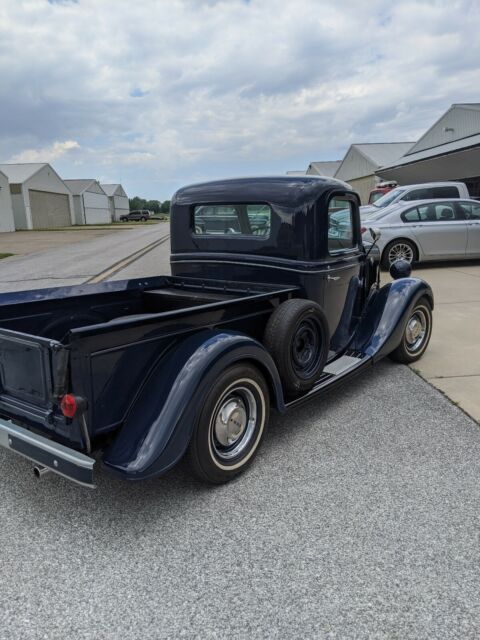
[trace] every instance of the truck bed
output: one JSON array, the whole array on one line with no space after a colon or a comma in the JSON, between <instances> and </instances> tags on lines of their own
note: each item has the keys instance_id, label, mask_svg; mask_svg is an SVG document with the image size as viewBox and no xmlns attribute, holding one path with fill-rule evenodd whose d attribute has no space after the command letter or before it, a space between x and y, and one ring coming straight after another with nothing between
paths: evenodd
<instances>
[{"instance_id":1,"label":"truck bed","mask_svg":"<svg viewBox=\"0 0 480 640\"><path fill-rule=\"evenodd\" d=\"M266 322L274 307L290 296L295 287L181 278L161 277L4 294L0 300L0 416L19 420L42 431L55 432L57 439L81 447L83 440L81 428L75 428L59 413L58 400L65 392L74 392L87 400L90 437L114 430L122 423L136 395L158 359L186 335L202 329L222 328L241 331L260 339Z\"/></svg>"}]
</instances>

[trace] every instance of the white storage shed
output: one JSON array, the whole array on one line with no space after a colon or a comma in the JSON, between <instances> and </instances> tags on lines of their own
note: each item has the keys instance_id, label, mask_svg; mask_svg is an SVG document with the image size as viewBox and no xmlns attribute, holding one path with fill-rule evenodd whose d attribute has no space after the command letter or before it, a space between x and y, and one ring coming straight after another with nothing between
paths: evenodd
<instances>
[{"instance_id":1,"label":"white storage shed","mask_svg":"<svg viewBox=\"0 0 480 640\"><path fill-rule=\"evenodd\" d=\"M398 159L412 147L413 142L397 142L393 143L374 143L352 144L346 154L336 172L334 177L350 184L352 188L359 194L362 204L367 204L369 199L370 192L380 180L375 176L375 172L381 167L388 165L394 160Z\"/></svg>"},{"instance_id":2,"label":"white storage shed","mask_svg":"<svg viewBox=\"0 0 480 640\"><path fill-rule=\"evenodd\" d=\"M8 179L4 173L0 171L0 232L10 232L15 231L12 202Z\"/></svg>"},{"instance_id":3,"label":"white storage shed","mask_svg":"<svg viewBox=\"0 0 480 640\"><path fill-rule=\"evenodd\" d=\"M109 198L110 213L113 221L118 221L122 215L125 215L129 213L129 199L121 184L101 184L102 188Z\"/></svg>"},{"instance_id":4,"label":"white storage shed","mask_svg":"<svg viewBox=\"0 0 480 640\"><path fill-rule=\"evenodd\" d=\"M27 163L23 164L1 164L0 169L9 179L14 219L16 229L32 229L70 226L74 223L71 192L60 177L48 163Z\"/></svg>"},{"instance_id":5,"label":"white storage shed","mask_svg":"<svg viewBox=\"0 0 480 640\"><path fill-rule=\"evenodd\" d=\"M76 225L89 224L102 224L111 223L111 217L109 205L109 199L100 185L95 179L69 179L64 181L70 190L73 196L73 206Z\"/></svg>"}]
</instances>

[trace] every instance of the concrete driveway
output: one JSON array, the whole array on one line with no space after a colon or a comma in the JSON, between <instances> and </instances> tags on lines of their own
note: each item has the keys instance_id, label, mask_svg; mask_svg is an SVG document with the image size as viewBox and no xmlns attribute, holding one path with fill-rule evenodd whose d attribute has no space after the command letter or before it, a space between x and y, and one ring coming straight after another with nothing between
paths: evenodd
<instances>
[{"instance_id":1,"label":"concrete driveway","mask_svg":"<svg viewBox=\"0 0 480 640\"><path fill-rule=\"evenodd\" d=\"M435 296L434 329L429 347L421 360L414 364L413 368L432 384L444 393L480 423L480 261L466 262L424 264L414 270L413 275L423 278L431 285Z\"/></svg>"},{"instance_id":2,"label":"concrete driveway","mask_svg":"<svg viewBox=\"0 0 480 640\"><path fill-rule=\"evenodd\" d=\"M273 416L267 438L252 469L231 484L213 489L191 481L185 464L161 479L133 486L102 473L94 493L51 475L35 481L30 464L6 451L0 452L0 637L7 640L39 638L110 639L226 638L231 639L311 638L424 640L453 638L477 640L480 636L480 430L477 425L407 367L385 361L323 400L313 402L283 417Z\"/></svg>"}]
</instances>

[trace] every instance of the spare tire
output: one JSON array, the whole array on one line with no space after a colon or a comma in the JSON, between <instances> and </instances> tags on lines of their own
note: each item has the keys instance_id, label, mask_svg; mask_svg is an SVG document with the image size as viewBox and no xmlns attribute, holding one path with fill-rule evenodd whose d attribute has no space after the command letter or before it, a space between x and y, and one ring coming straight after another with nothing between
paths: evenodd
<instances>
[{"instance_id":1,"label":"spare tire","mask_svg":"<svg viewBox=\"0 0 480 640\"><path fill-rule=\"evenodd\" d=\"M323 370L327 359L330 339L328 325L325 315L318 303L302 299L290 299L281 304L272 314L267 323L263 339L264 344L271 354L276 364L286 393L290 395L307 391L311 389Z\"/></svg>"}]
</instances>

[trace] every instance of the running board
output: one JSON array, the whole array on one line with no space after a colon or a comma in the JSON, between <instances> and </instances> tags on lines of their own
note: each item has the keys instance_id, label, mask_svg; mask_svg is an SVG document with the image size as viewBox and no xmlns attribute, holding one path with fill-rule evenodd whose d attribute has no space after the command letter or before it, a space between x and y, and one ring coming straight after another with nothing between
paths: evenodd
<instances>
[{"instance_id":1,"label":"running board","mask_svg":"<svg viewBox=\"0 0 480 640\"><path fill-rule=\"evenodd\" d=\"M361 372L366 367L372 364L372 360L371 356L358 357L361 355L356 353L351 355L346 354L330 363L325 367L319 379L308 393L285 403L286 410L299 405L315 396L331 390L338 385Z\"/></svg>"}]
</instances>

